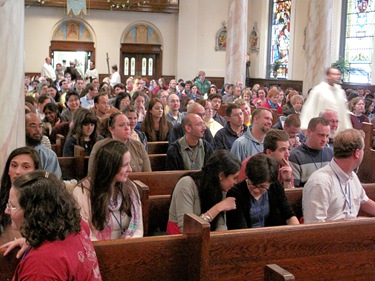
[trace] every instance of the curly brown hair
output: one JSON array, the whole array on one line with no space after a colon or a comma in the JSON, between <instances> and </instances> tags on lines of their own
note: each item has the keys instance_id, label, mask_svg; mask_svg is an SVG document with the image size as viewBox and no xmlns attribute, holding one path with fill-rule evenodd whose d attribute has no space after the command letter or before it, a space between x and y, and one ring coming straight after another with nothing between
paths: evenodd
<instances>
[{"instance_id":1,"label":"curly brown hair","mask_svg":"<svg viewBox=\"0 0 375 281\"><path fill-rule=\"evenodd\" d=\"M46 241L64 240L69 234L77 234L81 229L80 223L81 217L76 202L70 193L66 189L64 183L59 179L53 173L49 173L43 170L37 170L24 175L18 178L14 181L13 186L19 193L19 204L24 212L24 219L20 231L25 238L29 245L35 248L39 246Z\"/></svg>"}]
</instances>

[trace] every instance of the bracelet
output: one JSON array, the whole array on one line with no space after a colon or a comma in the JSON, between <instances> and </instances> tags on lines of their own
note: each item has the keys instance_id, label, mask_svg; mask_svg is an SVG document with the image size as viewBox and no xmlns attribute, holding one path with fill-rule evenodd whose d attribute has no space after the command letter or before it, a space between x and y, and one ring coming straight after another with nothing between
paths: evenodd
<instances>
[{"instance_id":1,"label":"bracelet","mask_svg":"<svg viewBox=\"0 0 375 281\"><path fill-rule=\"evenodd\" d=\"M292 180L292 178L289 178L282 181L286 182L291 182Z\"/></svg>"},{"instance_id":2,"label":"bracelet","mask_svg":"<svg viewBox=\"0 0 375 281\"><path fill-rule=\"evenodd\" d=\"M210 223L212 220L210 216L209 216L204 213L201 215L201 218L205 221Z\"/></svg>"},{"instance_id":3,"label":"bracelet","mask_svg":"<svg viewBox=\"0 0 375 281\"><path fill-rule=\"evenodd\" d=\"M210 222L213 221L213 218L209 211L206 212L206 213L209 217L210 218Z\"/></svg>"}]
</instances>

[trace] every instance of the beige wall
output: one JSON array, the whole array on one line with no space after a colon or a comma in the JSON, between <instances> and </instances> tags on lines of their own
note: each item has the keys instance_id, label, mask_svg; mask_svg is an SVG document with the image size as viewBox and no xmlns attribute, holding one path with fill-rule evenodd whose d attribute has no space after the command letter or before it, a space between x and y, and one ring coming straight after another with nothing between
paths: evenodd
<instances>
[{"instance_id":1,"label":"beige wall","mask_svg":"<svg viewBox=\"0 0 375 281\"><path fill-rule=\"evenodd\" d=\"M107 73L107 68L105 56L108 51L111 64L115 63L119 64L120 44L124 31L128 26L140 21L149 22L159 30L162 36L163 44L163 75L174 75L178 78L191 79L196 76L199 70L205 70L207 76L225 77L225 51L215 51L215 39L216 33L221 27L221 23L227 20L228 6L230 0L180 0L180 14L164 14L90 10L89 15L82 18L93 30L96 46L96 65L100 73ZM60 8L41 8L31 7L25 9L25 72L39 72L45 57L48 53L50 42L55 25L68 17L64 14L64 10ZM264 78L266 74L267 60L266 61L267 49L269 1L249 0L248 17L248 34L252 29L255 21L257 22L260 35L260 53L250 53L251 64L250 73L251 77ZM304 0L293 0L292 29L294 33L292 37L290 60L292 64L288 79L302 80L305 69L304 42L304 29L307 24L307 7ZM338 59L338 54L340 23L341 7L340 0L334 0L335 4L332 49L332 58Z\"/></svg>"}]
</instances>

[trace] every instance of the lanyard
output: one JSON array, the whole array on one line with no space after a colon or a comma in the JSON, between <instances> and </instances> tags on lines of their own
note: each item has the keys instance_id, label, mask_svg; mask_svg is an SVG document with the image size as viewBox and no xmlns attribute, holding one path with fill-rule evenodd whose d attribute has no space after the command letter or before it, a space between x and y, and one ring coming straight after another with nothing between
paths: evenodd
<instances>
[{"instance_id":1,"label":"lanyard","mask_svg":"<svg viewBox=\"0 0 375 281\"><path fill-rule=\"evenodd\" d=\"M308 146L306 144L306 147L310 156L310 157L314 164L316 168L317 171L319 169L312 155ZM323 159L324 151L324 147L321 151L321 167L319 168L322 168L323 164Z\"/></svg>"},{"instance_id":2,"label":"lanyard","mask_svg":"<svg viewBox=\"0 0 375 281\"><path fill-rule=\"evenodd\" d=\"M122 236L124 232L123 233L122 223L122 219L121 212L118 213L120 213L119 220L118 219L115 215L113 211L110 211L115 219L117 223L120 227L121 235Z\"/></svg>"},{"instance_id":3,"label":"lanyard","mask_svg":"<svg viewBox=\"0 0 375 281\"><path fill-rule=\"evenodd\" d=\"M341 191L344 197L345 201L346 202L348 207L349 207L349 211L351 215L352 214L352 210L351 212L352 207L351 194L351 190L349 180L347 184L348 186L348 196L347 198L347 194L346 192L345 193L343 188L341 182L337 174L335 173L336 176L340 186ZM346 191L346 187L345 190Z\"/></svg>"}]
</instances>

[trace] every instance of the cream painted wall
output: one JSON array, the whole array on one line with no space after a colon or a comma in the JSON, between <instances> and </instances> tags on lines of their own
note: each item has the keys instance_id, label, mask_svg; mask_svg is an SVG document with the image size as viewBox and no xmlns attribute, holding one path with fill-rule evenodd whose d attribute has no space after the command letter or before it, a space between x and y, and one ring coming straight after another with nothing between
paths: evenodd
<instances>
[{"instance_id":1,"label":"cream painted wall","mask_svg":"<svg viewBox=\"0 0 375 281\"><path fill-rule=\"evenodd\" d=\"M205 70L207 76L220 77L225 77L225 51L215 51L215 36L223 21L227 21L229 0L180 0L180 14L162 14L90 10L89 15L82 18L94 31L96 47L96 64L100 73L107 73L107 67L105 57L107 51L111 62L119 64L120 43L124 30L130 25L140 21L147 21L156 27L162 35L163 45L163 75L174 75L178 78L191 79L196 76L199 70ZM36 72L40 71L44 58L48 53L51 37L56 24L67 17L62 8L41 8L31 7L25 9L25 72ZM250 53L251 64L250 77L262 78L266 76L269 0L249 0L248 15L248 32L249 34L257 21L260 35L260 53ZM288 79L302 80L305 69L305 57L303 48L304 40L304 29L307 24L307 6L304 0L293 0L293 23L294 33L292 37L292 43L293 49L290 55L293 65ZM332 58L338 58L339 35L340 30L341 0L334 0L334 20L332 46Z\"/></svg>"},{"instance_id":2,"label":"cream painted wall","mask_svg":"<svg viewBox=\"0 0 375 281\"><path fill-rule=\"evenodd\" d=\"M96 67L100 73L107 73L106 56L107 51L110 58L110 64L119 63L120 49L122 35L127 26L131 25L135 22L142 21L150 22L159 30L162 35L163 45L163 75L174 75L177 71L176 67L177 45L177 25L178 15L172 14L141 13L113 11L103 11L91 10L89 15L82 18L94 31L96 51ZM48 54L50 43L55 25L62 20L68 17L64 14L64 10L60 8L39 8L31 7L25 9L25 72L36 72L40 71L45 58Z\"/></svg>"},{"instance_id":3,"label":"cream painted wall","mask_svg":"<svg viewBox=\"0 0 375 281\"><path fill-rule=\"evenodd\" d=\"M199 70L204 70L207 76L220 77L225 77L225 51L215 51L215 40L216 32L222 27L221 23L228 20L228 0L180 0L180 8L178 28L178 60L177 73L176 77L184 79L191 79L197 76Z\"/></svg>"}]
</instances>

